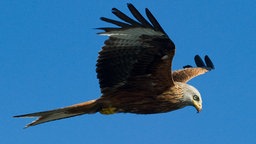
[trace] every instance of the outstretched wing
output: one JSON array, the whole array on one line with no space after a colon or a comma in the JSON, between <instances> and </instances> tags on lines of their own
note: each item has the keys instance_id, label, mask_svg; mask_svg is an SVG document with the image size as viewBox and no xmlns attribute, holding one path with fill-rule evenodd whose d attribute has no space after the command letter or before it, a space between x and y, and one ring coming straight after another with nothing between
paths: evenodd
<instances>
[{"instance_id":1,"label":"outstretched wing","mask_svg":"<svg viewBox=\"0 0 256 144\"><path fill-rule=\"evenodd\" d=\"M205 63L198 54L194 58L195 62L197 67L193 67L189 65L182 67L185 69L175 71L172 73L173 79L176 82L181 82L185 83L192 79L193 78L199 75L201 75L215 68L210 58L207 55L204 57Z\"/></svg>"},{"instance_id":2,"label":"outstretched wing","mask_svg":"<svg viewBox=\"0 0 256 144\"><path fill-rule=\"evenodd\" d=\"M172 79L171 70L171 65L175 50L175 45L169 38L157 21L148 9L146 9L146 14L149 21L144 18L132 4L128 4L128 8L136 20L129 17L114 7L111 12L123 21L118 21L102 17L101 20L115 25L119 27L110 27L98 28L105 31L98 34L109 36L109 39L105 41L105 44L99 54L97 62L97 76L99 80L101 90L103 94L122 88L126 88L140 90L149 90L153 86L152 90L161 92L174 84Z\"/></svg>"}]
</instances>

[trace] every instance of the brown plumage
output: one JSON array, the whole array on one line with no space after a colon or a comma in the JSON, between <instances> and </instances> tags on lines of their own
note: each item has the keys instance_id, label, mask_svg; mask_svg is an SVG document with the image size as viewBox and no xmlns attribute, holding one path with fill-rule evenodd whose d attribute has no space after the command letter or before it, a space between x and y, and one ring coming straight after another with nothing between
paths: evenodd
<instances>
[{"instance_id":1,"label":"brown plumage","mask_svg":"<svg viewBox=\"0 0 256 144\"><path fill-rule=\"evenodd\" d=\"M215 68L208 56L205 56L205 63L197 54L195 57L195 62L198 67L186 66L182 70L172 71L172 60L175 53L175 46L171 39L169 38L160 25L148 9L146 9L146 14L149 21L144 18L132 4L128 4L129 9L136 20L129 17L114 7L111 12L123 21L118 21L102 17L101 20L115 25L119 27L110 27L98 28L104 31L98 34L110 36L99 53L96 70L100 85L102 96L98 99L54 110L47 111L15 116L16 117L38 117L38 119L27 125L27 127L36 125L41 123L84 114L89 114L99 112L103 114L124 113L149 114L168 112L188 106L194 106L198 112L202 110L202 102L200 94L195 88L185 83L196 76L198 76Z\"/></svg>"}]
</instances>

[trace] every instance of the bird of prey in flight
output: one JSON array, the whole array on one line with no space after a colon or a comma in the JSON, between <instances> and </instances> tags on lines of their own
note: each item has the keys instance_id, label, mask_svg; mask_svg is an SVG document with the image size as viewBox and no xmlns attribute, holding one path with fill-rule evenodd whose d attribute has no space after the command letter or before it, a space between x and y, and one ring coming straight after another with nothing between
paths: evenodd
<instances>
[{"instance_id":1,"label":"bird of prey in flight","mask_svg":"<svg viewBox=\"0 0 256 144\"><path fill-rule=\"evenodd\" d=\"M88 101L57 109L15 116L13 117L37 117L37 119L25 127L27 127L55 120L86 114L100 113L103 114L126 113L145 114L164 113L179 109L188 106L194 106L198 113L202 108L202 99L198 90L194 87L186 83L193 78L214 69L214 65L207 55L203 59L197 54L194 58L197 67L188 65L179 70L172 70L172 61L176 50L173 42L168 36L150 11L146 8L145 10L147 19L141 15L137 9L131 4L127 4L129 9L134 18L128 16L116 8L112 8L112 13L118 17L120 21L115 20L103 17L99 18L103 21L116 25L116 27L104 27L99 29L104 31L98 34L110 37L105 42L99 54L96 66L97 78L98 78L102 95L97 99Z\"/></svg>"}]
</instances>

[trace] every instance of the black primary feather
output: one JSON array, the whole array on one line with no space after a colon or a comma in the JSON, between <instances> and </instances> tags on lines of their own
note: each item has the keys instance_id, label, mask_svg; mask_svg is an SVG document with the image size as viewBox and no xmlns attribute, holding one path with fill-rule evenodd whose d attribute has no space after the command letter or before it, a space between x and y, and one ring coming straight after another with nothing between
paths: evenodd
<instances>
[{"instance_id":1,"label":"black primary feather","mask_svg":"<svg viewBox=\"0 0 256 144\"><path fill-rule=\"evenodd\" d=\"M170 51L174 51L175 47L174 43L168 37L160 25L148 9L146 9L146 14L149 21L144 18L139 12L132 4L127 4L128 8L135 19L130 18L125 14L119 10L115 8L112 9L112 13L122 20L121 21L109 19L109 18L102 17L101 20L115 25L119 27L108 27L98 28L105 31L107 35L110 34L110 38L105 41L105 45L99 53L96 72L100 83L101 90L104 90L106 88L116 88L126 84L127 80L131 77L133 77L150 74L155 71L158 64L162 62L161 58L166 55L170 53ZM135 37L122 37L126 30L131 30L129 35ZM111 36L111 31L115 35L121 35L120 37L116 36ZM104 32L99 33L104 35ZM144 29L137 29L139 28L146 28Z\"/></svg>"},{"instance_id":2,"label":"black primary feather","mask_svg":"<svg viewBox=\"0 0 256 144\"><path fill-rule=\"evenodd\" d=\"M125 14L118 10L119 9L113 8L112 11L112 13L116 15L117 17L126 22L134 26L141 27L142 25L136 21L132 19Z\"/></svg>"},{"instance_id":3,"label":"black primary feather","mask_svg":"<svg viewBox=\"0 0 256 144\"><path fill-rule=\"evenodd\" d=\"M132 14L142 25L141 26L148 28L152 28L153 30L153 26L142 16L139 12L132 4L128 4L128 7Z\"/></svg>"},{"instance_id":4,"label":"black primary feather","mask_svg":"<svg viewBox=\"0 0 256 144\"><path fill-rule=\"evenodd\" d=\"M203 61L199 55L196 55L194 58L194 60L196 64L197 67L206 67L205 63Z\"/></svg>"},{"instance_id":5,"label":"black primary feather","mask_svg":"<svg viewBox=\"0 0 256 144\"><path fill-rule=\"evenodd\" d=\"M150 10L146 8L146 14L150 21L153 25L155 30L157 31L161 31L162 32L166 35L167 35L161 26L150 11L148 11Z\"/></svg>"},{"instance_id":6,"label":"black primary feather","mask_svg":"<svg viewBox=\"0 0 256 144\"><path fill-rule=\"evenodd\" d=\"M203 61L203 59L198 55L197 54L194 58L194 60L196 64L197 67L206 68L204 69L211 70L215 68L211 60L208 55L205 55L204 59L206 61ZM182 67L184 68L188 68L192 66L188 65L186 66Z\"/></svg>"},{"instance_id":7,"label":"black primary feather","mask_svg":"<svg viewBox=\"0 0 256 144\"><path fill-rule=\"evenodd\" d=\"M118 26L126 28L124 27L130 27L132 26L126 23L114 20L107 18L103 17L99 18L103 21L113 24Z\"/></svg>"},{"instance_id":8,"label":"black primary feather","mask_svg":"<svg viewBox=\"0 0 256 144\"><path fill-rule=\"evenodd\" d=\"M208 68L215 69L214 65L210 58L209 59L208 55L206 55L205 58L206 65Z\"/></svg>"}]
</instances>

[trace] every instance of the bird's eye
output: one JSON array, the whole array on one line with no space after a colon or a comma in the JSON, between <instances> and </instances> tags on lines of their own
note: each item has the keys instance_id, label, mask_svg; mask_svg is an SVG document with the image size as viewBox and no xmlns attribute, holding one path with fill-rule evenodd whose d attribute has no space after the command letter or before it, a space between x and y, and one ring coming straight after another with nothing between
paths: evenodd
<instances>
[{"instance_id":1,"label":"bird's eye","mask_svg":"<svg viewBox=\"0 0 256 144\"><path fill-rule=\"evenodd\" d=\"M201 99L196 95L194 95L193 98L195 101L199 101Z\"/></svg>"}]
</instances>

